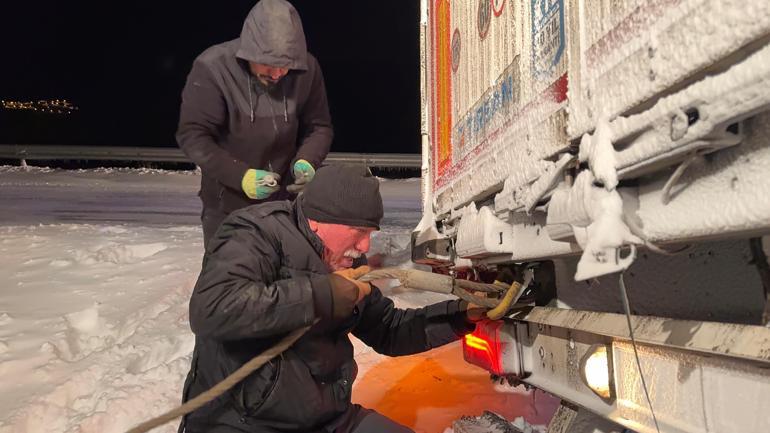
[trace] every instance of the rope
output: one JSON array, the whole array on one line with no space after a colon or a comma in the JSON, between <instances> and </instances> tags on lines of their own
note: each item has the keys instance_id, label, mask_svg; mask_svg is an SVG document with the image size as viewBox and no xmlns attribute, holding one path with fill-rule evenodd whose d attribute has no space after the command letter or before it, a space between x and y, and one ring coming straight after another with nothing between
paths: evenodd
<instances>
[{"instance_id":1,"label":"rope","mask_svg":"<svg viewBox=\"0 0 770 433\"><path fill-rule=\"evenodd\" d=\"M492 309L498 306L500 301L496 299L481 297L473 294L469 292L464 289L457 287L452 292L452 294L465 301L470 304L474 304L488 309Z\"/></svg>"},{"instance_id":2,"label":"rope","mask_svg":"<svg viewBox=\"0 0 770 433\"><path fill-rule=\"evenodd\" d=\"M219 397L253 372L289 348L310 329L312 325L294 330L282 339L275 345L253 358L223 380L210 389L181 405L159 416L130 429L127 433L144 433L190 413Z\"/></svg>"},{"instance_id":3,"label":"rope","mask_svg":"<svg viewBox=\"0 0 770 433\"><path fill-rule=\"evenodd\" d=\"M454 278L450 275L435 274L431 272L414 269L385 268L374 270L363 276L358 280L368 282L380 279L399 279L404 287L409 288L440 293L449 293L449 289L455 287L459 287L473 292L498 293L505 291L508 287L502 288L494 284L480 283L467 280ZM440 287L417 287L409 284L415 277L426 273L432 281L421 280L420 283L436 284L443 283Z\"/></svg>"}]
</instances>

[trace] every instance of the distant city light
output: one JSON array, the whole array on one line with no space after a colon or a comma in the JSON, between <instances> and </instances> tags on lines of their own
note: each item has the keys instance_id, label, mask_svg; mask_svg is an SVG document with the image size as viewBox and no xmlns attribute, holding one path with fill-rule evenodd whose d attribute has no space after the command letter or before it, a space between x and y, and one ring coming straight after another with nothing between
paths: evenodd
<instances>
[{"instance_id":1,"label":"distant city light","mask_svg":"<svg viewBox=\"0 0 770 433\"><path fill-rule=\"evenodd\" d=\"M53 100L23 101L12 101L0 100L2 107L9 110L24 110L42 112L56 114L64 114L68 115L77 110L80 109L65 99L55 99Z\"/></svg>"}]
</instances>

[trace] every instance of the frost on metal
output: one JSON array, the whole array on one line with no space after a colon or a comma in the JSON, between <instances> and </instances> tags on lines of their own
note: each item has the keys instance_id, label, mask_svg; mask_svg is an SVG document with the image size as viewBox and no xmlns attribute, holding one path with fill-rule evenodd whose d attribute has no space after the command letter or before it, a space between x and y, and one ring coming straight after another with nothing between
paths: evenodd
<instances>
[{"instance_id":1,"label":"frost on metal","mask_svg":"<svg viewBox=\"0 0 770 433\"><path fill-rule=\"evenodd\" d=\"M570 109L569 135L573 138L593 129L599 114L595 110L600 107L607 116L617 116L638 105L648 101L696 71L701 71L755 40L765 35L770 27L770 1L716 0L633 0L613 3L608 0L588 0L581 9L580 34L582 45L581 50L580 83L572 79L569 93Z\"/></svg>"},{"instance_id":2,"label":"frost on metal","mask_svg":"<svg viewBox=\"0 0 770 433\"><path fill-rule=\"evenodd\" d=\"M600 121L593 135L585 134L581 142L579 161L588 163L589 170L580 172L572 189L577 189L583 198L584 209L590 223L584 227L573 225L576 239L584 251L578 264L575 279L579 281L627 269L632 264L635 257L634 244L641 244L642 240L632 234L624 219L622 198L616 189L618 184L615 151L610 140L611 132L608 120ZM621 258L621 246L631 245L629 254Z\"/></svg>"},{"instance_id":3,"label":"frost on metal","mask_svg":"<svg viewBox=\"0 0 770 433\"><path fill-rule=\"evenodd\" d=\"M438 25L436 2L431 2L427 13L426 78L430 94L424 110L431 133L433 156L446 152L432 165L437 217L483 196L498 192L510 176L536 168L588 132L595 130L602 115L612 118L646 110L666 92L688 80L698 81L706 68L716 66L709 74L720 71L718 62L766 34L770 28L770 3L761 1L715 0L632 0L542 1L509 2L493 17L486 37L478 38L477 2L451 2L443 26ZM674 140L687 137L681 134L698 133L688 127L683 106L678 115L666 120L666 133ZM455 33L460 36L457 70L443 66L438 55L442 43L451 44ZM447 123L447 142L438 147L438 123ZM448 115L438 119L437 105L439 100L445 100ZM618 153L618 166L630 155L622 148ZM449 48L446 62L455 61L454 52ZM509 99L494 95L513 95Z\"/></svg>"},{"instance_id":4,"label":"frost on metal","mask_svg":"<svg viewBox=\"0 0 770 433\"><path fill-rule=\"evenodd\" d=\"M574 159L570 154L563 154L557 162L541 161L520 172L515 172L506 179L502 191L495 195L495 208L496 212L509 211L524 211L529 214L541 199L559 183L564 170Z\"/></svg>"},{"instance_id":5,"label":"frost on metal","mask_svg":"<svg viewBox=\"0 0 770 433\"><path fill-rule=\"evenodd\" d=\"M587 162L592 173L595 179L600 182L608 190L614 190L618 183L616 155L611 140L611 131L609 123L605 118L598 122L594 135L584 134L580 143L579 160L582 162Z\"/></svg>"},{"instance_id":6,"label":"frost on metal","mask_svg":"<svg viewBox=\"0 0 770 433\"><path fill-rule=\"evenodd\" d=\"M766 91L770 83L770 47L764 47L742 61L731 66L727 71L703 79L677 93L657 100L654 106L645 112L615 119L612 123L611 140L615 142L634 137L617 152L617 166L622 176L633 175L645 166L693 152L710 152L738 144L744 138L741 130L731 133L724 128L732 122L748 117L767 108L770 103L770 97Z\"/></svg>"},{"instance_id":7,"label":"frost on metal","mask_svg":"<svg viewBox=\"0 0 770 433\"><path fill-rule=\"evenodd\" d=\"M616 189L609 190L594 185L595 179L590 171L583 171L577 178L566 200L573 208L567 207L563 214L571 216L579 216L579 219L572 219L569 223L572 227L575 238L582 248L583 252L574 278L579 281L627 269L632 264L635 257L634 244L641 244L642 240L632 234L624 220L622 199ZM626 245L632 245L630 253L624 257L621 256L621 248Z\"/></svg>"},{"instance_id":8,"label":"frost on metal","mask_svg":"<svg viewBox=\"0 0 770 433\"><path fill-rule=\"evenodd\" d=\"M689 240L744 235L768 229L768 177L758 174L767 167L767 140L758 139L756 119L770 107L770 45L770 2L728 0L562 0L511 2L485 24L485 36L479 37L477 2L430 2L424 54L428 95L425 110L430 136L430 188L434 221L443 219L443 236L456 235L465 208L489 206L497 218L511 226L514 247L474 253L475 257L497 251L497 256L476 262L501 260L506 253L509 261L551 258L584 250L576 278L587 278L628 268L634 257L617 253L639 243L677 243ZM462 231L468 233L482 229L466 222ZM573 172L574 149L583 165Z\"/></svg>"},{"instance_id":9,"label":"frost on metal","mask_svg":"<svg viewBox=\"0 0 770 433\"><path fill-rule=\"evenodd\" d=\"M511 252L513 248L512 230L510 224L497 218L488 206L483 206L477 211L471 207L461 220L458 228L456 250L459 257L474 257Z\"/></svg>"},{"instance_id":10,"label":"frost on metal","mask_svg":"<svg viewBox=\"0 0 770 433\"><path fill-rule=\"evenodd\" d=\"M432 2L428 17L430 45L424 57L428 60L430 97L425 110L431 130L432 169L436 214L440 217L466 204L479 195L497 192L512 173L525 172L540 165L543 159L556 154L566 146L566 117L561 111L566 97L567 77L567 49L566 26L570 19L565 1L538 2L496 2L490 17L483 14L484 36L479 33L479 8L488 6L483 2Z\"/></svg>"}]
</instances>

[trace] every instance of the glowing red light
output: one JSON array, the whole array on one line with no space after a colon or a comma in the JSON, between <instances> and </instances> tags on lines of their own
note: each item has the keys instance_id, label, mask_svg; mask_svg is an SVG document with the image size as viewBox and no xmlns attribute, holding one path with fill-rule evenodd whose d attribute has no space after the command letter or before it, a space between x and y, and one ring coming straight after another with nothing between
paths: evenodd
<instances>
[{"instance_id":1,"label":"glowing red light","mask_svg":"<svg viewBox=\"0 0 770 433\"><path fill-rule=\"evenodd\" d=\"M492 372L496 373L501 370L501 360L498 358L501 356L500 345L497 336L497 332L500 324L492 322L478 323L476 330L471 334L467 334L464 338L463 342L464 350L464 357L466 361Z\"/></svg>"},{"instance_id":2,"label":"glowing red light","mask_svg":"<svg viewBox=\"0 0 770 433\"><path fill-rule=\"evenodd\" d=\"M488 353L492 351L491 350L487 341L472 334L467 334L465 337L465 342L467 346L476 349L481 350Z\"/></svg>"}]
</instances>

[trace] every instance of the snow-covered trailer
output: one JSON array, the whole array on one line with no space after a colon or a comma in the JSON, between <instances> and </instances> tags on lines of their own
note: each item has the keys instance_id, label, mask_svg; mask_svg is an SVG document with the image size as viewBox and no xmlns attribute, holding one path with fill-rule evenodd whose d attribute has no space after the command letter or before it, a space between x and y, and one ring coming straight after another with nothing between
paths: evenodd
<instances>
[{"instance_id":1,"label":"snow-covered trailer","mask_svg":"<svg viewBox=\"0 0 770 433\"><path fill-rule=\"evenodd\" d=\"M452 274L481 276L507 268L521 276L526 268L534 270L533 303L502 322L484 325L465 342L466 357L496 374L542 388L594 414L639 432L770 432L770 337L768 304L770 232L770 1L756 0L423 0L421 10L423 182L423 218L413 235L413 260ZM628 288L636 344L631 344L620 287L619 273ZM598 358L607 384L597 393L585 371Z\"/></svg>"}]
</instances>

